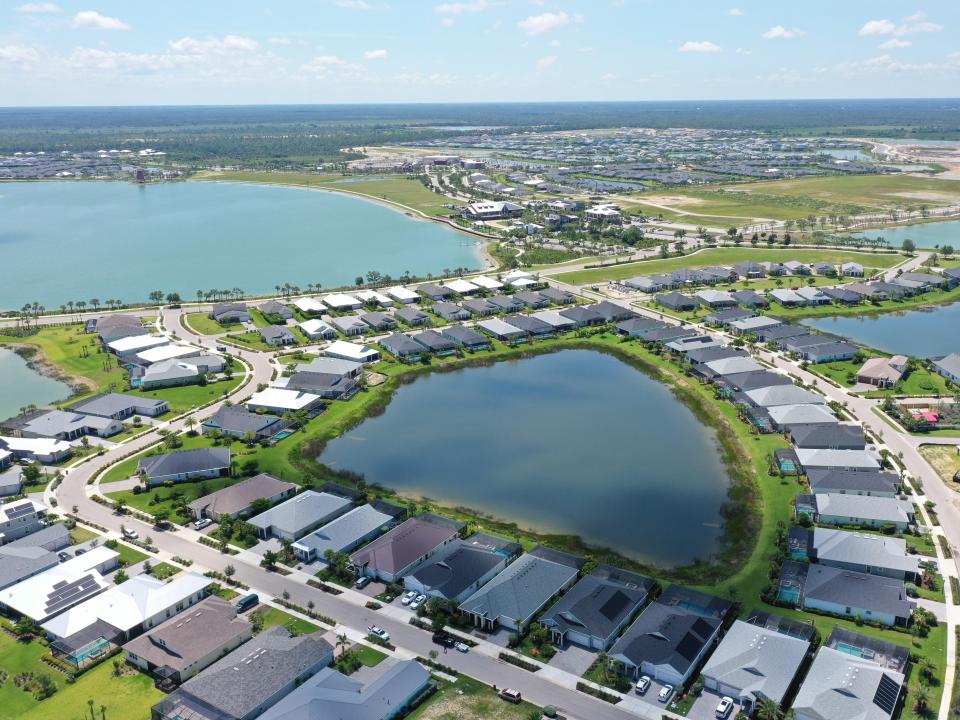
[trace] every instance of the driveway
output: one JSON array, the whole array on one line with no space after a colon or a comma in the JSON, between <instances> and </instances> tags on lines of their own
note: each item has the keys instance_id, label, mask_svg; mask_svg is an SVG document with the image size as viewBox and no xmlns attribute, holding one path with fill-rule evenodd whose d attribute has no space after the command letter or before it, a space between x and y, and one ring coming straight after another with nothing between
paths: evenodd
<instances>
[{"instance_id":1,"label":"driveway","mask_svg":"<svg viewBox=\"0 0 960 720\"><path fill-rule=\"evenodd\" d=\"M573 645L569 645L564 649L558 649L547 665L564 670L578 676L582 676L590 667L596 659L596 653L586 649Z\"/></svg>"},{"instance_id":2,"label":"driveway","mask_svg":"<svg viewBox=\"0 0 960 720\"><path fill-rule=\"evenodd\" d=\"M715 712L722 696L711 690L704 689L701 695L693 705L687 715L690 720L717 720ZM736 717L739 710L739 706L735 705L728 714L726 718L732 718Z\"/></svg>"}]
</instances>

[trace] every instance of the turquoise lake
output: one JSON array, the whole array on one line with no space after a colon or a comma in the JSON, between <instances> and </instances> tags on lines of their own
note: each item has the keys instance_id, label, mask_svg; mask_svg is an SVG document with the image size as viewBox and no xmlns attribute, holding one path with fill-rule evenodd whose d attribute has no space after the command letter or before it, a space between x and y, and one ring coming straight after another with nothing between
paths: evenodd
<instances>
[{"instance_id":1,"label":"turquoise lake","mask_svg":"<svg viewBox=\"0 0 960 720\"><path fill-rule=\"evenodd\" d=\"M903 354L919 357L938 357L960 351L960 303L902 312L853 317L841 316L804 320L803 324L819 330L844 336L858 343L892 354Z\"/></svg>"},{"instance_id":2,"label":"turquoise lake","mask_svg":"<svg viewBox=\"0 0 960 720\"><path fill-rule=\"evenodd\" d=\"M0 284L0 309L16 308L35 301L51 309L69 301L115 298L129 302L146 300L150 291L179 292L186 299L195 297L197 290L240 288L250 294L274 293L275 285L321 283L326 288L352 284L355 277L373 271L399 276L407 270L414 275L439 274L446 268L478 268L483 264L474 238L437 223L414 219L396 210L348 195L306 189L223 183L183 182L142 186L120 182L39 182L0 184L0 254L5 268L14 268Z\"/></svg>"},{"instance_id":3,"label":"turquoise lake","mask_svg":"<svg viewBox=\"0 0 960 720\"><path fill-rule=\"evenodd\" d=\"M449 504L466 506L541 531L579 535L590 544L610 547L636 559L662 566L675 566L712 556L722 535L720 508L726 499L729 481L714 431L705 425L663 385L616 358L596 351L567 350L556 353L427 375L399 388L386 410L328 443L318 460L331 467L362 473L367 480L413 497L427 497Z\"/></svg>"},{"instance_id":4,"label":"turquoise lake","mask_svg":"<svg viewBox=\"0 0 960 720\"><path fill-rule=\"evenodd\" d=\"M0 419L6 419L19 413L20 409L30 404L41 406L63 400L70 396L71 390L68 385L55 379L40 374L29 368L25 360L12 350L0 348Z\"/></svg>"},{"instance_id":5,"label":"turquoise lake","mask_svg":"<svg viewBox=\"0 0 960 720\"><path fill-rule=\"evenodd\" d=\"M905 239L911 239L918 248L933 248L937 246L951 245L960 253L960 219L940 222L933 222L876 229L854 234L866 235L872 238L879 236L887 239L892 247L899 248Z\"/></svg>"}]
</instances>

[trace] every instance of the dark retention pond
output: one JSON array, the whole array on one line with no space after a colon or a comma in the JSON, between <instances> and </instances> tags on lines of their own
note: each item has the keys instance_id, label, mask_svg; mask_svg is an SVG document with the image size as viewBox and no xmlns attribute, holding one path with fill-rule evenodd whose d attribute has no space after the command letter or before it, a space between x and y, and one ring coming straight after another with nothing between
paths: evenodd
<instances>
[{"instance_id":1,"label":"dark retention pond","mask_svg":"<svg viewBox=\"0 0 960 720\"><path fill-rule=\"evenodd\" d=\"M615 357L595 351L567 350L535 357L430 374L400 388L384 412L328 443L318 460L333 468L359 472L371 481L405 494L473 508L539 531L578 535L589 544L608 547L641 561L669 568L713 555L722 534L720 511L730 483L714 431L705 425L668 388Z\"/></svg>"}]
</instances>

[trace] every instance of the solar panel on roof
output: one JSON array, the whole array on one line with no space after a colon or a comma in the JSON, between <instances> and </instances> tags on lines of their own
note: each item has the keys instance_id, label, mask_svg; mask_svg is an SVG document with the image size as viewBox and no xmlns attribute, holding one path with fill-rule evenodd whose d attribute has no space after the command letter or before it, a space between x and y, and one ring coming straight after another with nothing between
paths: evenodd
<instances>
[{"instance_id":1,"label":"solar panel on roof","mask_svg":"<svg viewBox=\"0 0 960 720\"><path fill-rule=\"evenodd\" d=\"M604 617L611 621L617 618L630 601L629 597L618 589L601 607L599 611Z\"/></svg>"},{"instance_id":2,"label":"solar panel on roof","mask_svg":"<svg viewBox=\"0 0 960 720\"><path fill-rule=\"evenodd\" d=\"M91 575L87 575L71 583L58 583L52 592L48 594L45 609L48 615L57 612L81 601L99 592L99 586L95 578Z\"/></svg>"},{"instance_id":3,"label":"solar panel on roof","mask_svg":"<svg viewBox=\"0 0 960 720\"><path fill-rule=\"evenodd\" d=\"M888 715L892 714L894 708L900 691L900 685L895 681L885 674L883 674L880 679L876 693L873 700L876 705L885 711Z\"/></svg>"},{"instance_id":4,"label":"solar panel on roof","mask_svg":"<svg viewBox=\"0 0 960 720\"><path fill-rule=\"evenodd\" d=\"M712 632L712 627L703 618L698 618L694 623L691 630L704 638L706 638L710 636Z\"/></svg>"},{"instance_id":5,"label":"solar panel on roof","mask_svg":"<svg viewBox=\"0 0 960 720\"><path fill-rule=\"evenodd\" d=\"M701 642L692 632L688 632L683 638L677 646L676 651L689 662L693 661L703 647Z\"/></svg>"},{"instance_id":6,"label":"solar panel on roof","mask_svg":"<svg viewBox=\"0 0 960 720\"><path fill-rule=\"evenodd\" d=\"M11 520L33 513L34 510L32 502L28 502L12 507L6 510L7 517Z\"/></svg>"}]
</instances>

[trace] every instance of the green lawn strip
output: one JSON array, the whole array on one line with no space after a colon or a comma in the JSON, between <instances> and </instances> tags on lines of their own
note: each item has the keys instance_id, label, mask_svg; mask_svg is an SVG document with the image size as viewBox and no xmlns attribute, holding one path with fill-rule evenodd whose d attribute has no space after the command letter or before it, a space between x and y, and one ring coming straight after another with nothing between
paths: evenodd
<instances>
[{"instance_id":1,"label":"green lawn strip","mask_svg":"<svg viewBox=\"0 0 960 720\"><path fill-rule=\"evenodd\" d=\"M64 326L44 326L35 333L22 337L5 334L0 329L0 343L23 344L37 347L46 360L56 366L64 375L63 380L82 386L72 401L94 394L111 390L122 391L127 389L127 373L118 364L115 356L103 350L97 335L85 333L83 324L72 324Z\"/></svg>"},{"instance_id":2,"label":"green lawn strip","mask_svg":"<svg viewBox=\"0 0 960 720\"><path fill-rule=\"evenodd\" d=\"M119 554L118 560L123 567L134 565L149 558L148 554L144 553L120 542L111 543L111 548Z\"/></svg>"},{"instance_id":3,"label":"green lawn strip","mask_svg":"<svg viewBox=\"0 0 960 720\"><path fill-rule=\"evenodd\" d=\"M182 569L169 563L162 562L152 566L151 575L160 580L165 580L176 575L182 571Z\"/></svg>"},{"instance_id":4,"label":"green lawn strip","mask_svg":"<svg viewBox=\"0 0 960 720\"><path fill-rule=\"evenodd\" d=\"M367 667L374 667L387 658L387 655L381 651L367 645L358 644L353 647L351 651L361 664Z\"/></svg>"},{"instance_id":5,"label":"green lawn strip","mask_svg":"<svg viewBox=\"0 0 960 720\"><path fill-rule=\"evenodd\" d=\"M264 605L255 611L263 616L264 622L264 630L277 626L282 626L292 633L299 634L309 634L320 630L318 626L305 620L295 617L284 611L274 607Z\"/></svg>"},{"instance_id":6,"label":"green lawn strip","mask_svg":"<svg viewBox=\"0 0 960 720\"><path fill-rule=\"evenodd\" d=\"M60 675L51 670L59 688L56 694L40 703L36 703L32 709L18 716L16 720L54 720L81 719L89 716L88 700L93 700L96 717L101 718L101 706L105 707L105 720L149 720L151 707L165 696L154 687L152 678L145 674L126 669L125 674L119 677L113 677L113 661L106 661L83 675L74 684L66 684ZM0 705L0 716L4 711L6 706Z\"/></svg>"},{"instance_id":7,"label":"green lawn strip","mask_svg":"<svg viewBox=\"0 0 960 720\"><path fill-rule=\"evenodd\" d=\"M215 382L209 382L205 385L198 384L143 391L136 391L139 395L168 401L172 415L178 415L191 409L221 398L238 386L244 380L240 377L235 377L229 380L225 379Z\"/></svg>"},{"instance_id":8,"label":"green lawn strip","mask_svg":"<svg viewBox=\"0 0 960 720\"><path fill-rule=\"evenodd\" d=\"M267 327L272 324L267 320L259 309L252 307L248 309L251 321L257 328Z\"/></svg>"},{"instance_id":9,"label":"green lawn strip","mask_svg":"<svg viewBox=\"0 0 960 720\"><path fill-rule=\"evenodd\" d=\"M183 320L189 329L198 334L207 335L217 335L244 329L242 323L232 323L222 324L209 317L208 313L204 312L195 312L183 315Z\"/></svg>"},{"instance_id":10,"label":"green lawn strip","mask_svg":"<svg viewBox=\"0 0 960 720\"><path fill-rule=\"evenodd\" d=\"M700 251L694 254L664 259L652 259L617 265L569 272L555 276L557 280L575 285L597 283L609 280L620 280L640 275L652 275L672 272L679 269L723 265L730 266L739 262L751 260L756 262L796 260L803 263L826 262L837 264L848 262L858 262L866 266L888 268L903 262L906 258L896 253L870 253L831 249L793 248L788 246L777 248L755 248L751 247L715 248ZM785 284L791 278L785 278Z\"/></svg>"},{"instance_id":11,"label":"green lawn strip","mask_svg":"<svg viewBox=\"0 0 960 720\"><path fill-rule=\"evenodd\" d=\"M835 316L868 316L894 312L899 312L950 303L960 301L960 286L949 290L934 290L898 300L889 300L852 306L838 305L826 305L811 307L786 308L776 303L772 304L766 314L787 319L817 318Z\"/></svg>"},{"instance_id":12,"label":"green lawn strip","mask_svg":"<svg viewBox=\"0 0 960 720\"><path fill-rule=\"evenodd\" d=\"M84 527L77 526L72 529L69 532L70 541L72 545L77 545L99 537L101 536L97 533Z\"/></svg>"},{"instance_id":13,"label":"green lawn strip","mask_svg":"<svg viewBox=\"0 0 960 720\"><path fill-rule=\"evenodd\" d=\"M917 586L917 591L918 597L933 601L944 603L946 602L945 598L944 581L942 576L934 574L933 579L934 588L929 588Z\"/></svg>"},{"instance_id":14,"label":"green lawn strip","mask_svg":"<svg viewBox=\"0 0 960 720\"><path fill-rule=\"evenodd\" d=\"M39 704L34 698L32 694L18 688L14 683L14 676L23 673L44 673L53 678L60 690L65 684L64 677L52 669L40 662L40 658L48 653L47 648L39 642L22 643L17 641L4 633L0 633L0 668L9 676L0 688L0 720L19 720L31 709Z\"/></svg>"},{"instance_id":15,"label":"green lawn strip","mask_svg":"<svg viewBox=\"0 0 960 720\"><path fill-rule=\"evenodd\" d=\"M214 594L215 596L228 601L238 597L240 593L230 588L221 586Z\"/></svg>"}]
</instances>

